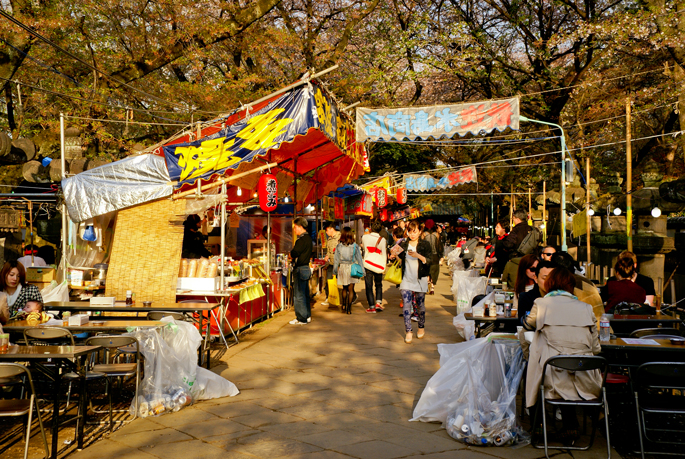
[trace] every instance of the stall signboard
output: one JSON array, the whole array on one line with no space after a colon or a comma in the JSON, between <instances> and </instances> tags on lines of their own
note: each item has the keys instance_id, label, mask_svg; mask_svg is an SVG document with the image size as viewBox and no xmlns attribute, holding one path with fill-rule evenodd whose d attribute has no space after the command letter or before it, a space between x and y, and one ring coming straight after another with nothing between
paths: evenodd
<instances>
[{"instance_id":1,"label":"stall signboard","mask_svg":"<svg viewBox=\"0 0 685 459\"><path fill-rule=\"evenodd\" d=\"M468 134L478 135L496 130L502 131L508 128L519 130L519 99L515 97L510 99L483 101L449 105L439 105L428 107L407 107L387 109L356 108L356 142L399 140L419 140L449 138L458 135L462 137Z\"/></svg>"},{"instance_id":2,"label":"stall signboard","mask_svg":"<svg viewBox=\"0 0 685 459\"><path fill-rule=\"evenodd\" d=\"M411 208L410 214L410 218L415 219L420 217L421 213L419 209L415 208Z\"/></svg>"},{"instance_id":3,"label":"stall signboard","mask_svg":"<svg viewBox=\"0 0 685 459\"><path fill-rule=\"evenodd\" d=\"M232 228L238 228L240 223L240 216L237 212L232 212L229 217L229 227Z\"/></svg>"},{"instance_id":4,"label":"stall signboard","mask_svg":"<svg viewBox=\"0 0 685 459\"><path fill-rule=\"evenodd\" d=\"M410 218L411 216L411 208L408 206L402 208L394 210L391 213L390 211L388 216L390 221L395 221L400 220L404 218Z\"/></svg>"},{"instance_id":5,"label":"stall signboard","mask_svg":"<svg viewBox=\"0 0 685 459\"><path fill-rule=\"evenodd\" d=\"M370 194L364 193L364 194L352 197L345 200L345 214L348 215L369 216L373 216L373 199Z\"/></svg>"},{"instance_id":6,"label":"stall signboard","mask_svg":"<svg viewBox=\"0 0 685 459\"><path fill-rule=\"evenodd\" d=\"M345 213L345 202L343 198L334 197L334 212L335 218L336 220L340 220L344 219Z\"/></svg>"},{"instance_id":7,"label":"stall signboard","mask_svg":"<svg viewBox=\"0 0 685 459\"><path fill-rule=\"evenodd\" d=\"M427 174L419 175L411 174L405 175L404 180L406 188L410 191L430 191L438 189L443 189L468 183L477 182L477 175L475 166L471 166L450 172L444 175L439 179Z\"/></svg>"},{"instance_id":8,"label":"stall signboard","mask_svg":"<svg viewBox=\"0 0 685 459\"><path fill-rule=\"evenodd\" d=\"M299 135L306 135L311 128L320 130L346 155L362 166L368 161L364 157L364 149L357 146L354 141L352 132L354 128L353 124L340 114L336 106L318 85L305 85L284 94L243 119L220 130L213 134L191 142L163 146L163 150L170 178L178 183L179 187L185 184L193 184L199 179L208 180L213 174L222 174L229 169L236 169L241 163L253 161L256 157L265 155L271 150L279 148L283 142L289 142Z\"/></svg>"}]
</instances>

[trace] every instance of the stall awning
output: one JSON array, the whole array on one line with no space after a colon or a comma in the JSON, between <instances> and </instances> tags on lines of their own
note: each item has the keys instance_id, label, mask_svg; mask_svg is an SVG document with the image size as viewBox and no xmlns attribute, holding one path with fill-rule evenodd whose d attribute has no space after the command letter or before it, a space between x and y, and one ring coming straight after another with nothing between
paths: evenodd
<instances>
[{"instance_id":1,"label":"stall awning","mask_svg":"<svg viewBox=\"0 0 685 459\"><path fill-rule=\"evenodd\" d=\"M300 206L314 201L357 178L369 169L364 146L355 142L354 123L339 108L329 93L317 81L309 81L289 91L262 102L248 109L242 109L211 121L197 129L171 139L148 154L138 156L144 164L157 164L162 157L166 167L166 175L160 171L153 181L149 175L142 176L124 165L130 158L82 173L64 180L63 184L70 218L75 221L82 221L97 215L106 209L115 210L192 189L200 179L203 185L271 163L278 164L272 172L279 176L279 194L290 193ZM260 176L256 173L234 184L251 190ZM233 193L228 201L249 201L252 193L243 193L240 197ZM153 194L149 191L153 183L159 187ZM104 204L100 202L103 194L110 195ZM137 182L144 190L134 191ZM298 182L297 193L293 184L295 177Z\"/></svg>"}]
</instances>

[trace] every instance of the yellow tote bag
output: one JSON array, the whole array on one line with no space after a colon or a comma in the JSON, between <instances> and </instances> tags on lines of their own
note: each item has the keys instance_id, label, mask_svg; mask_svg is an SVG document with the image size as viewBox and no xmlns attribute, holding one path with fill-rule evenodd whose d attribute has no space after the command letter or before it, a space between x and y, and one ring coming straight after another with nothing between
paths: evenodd
<instances>
[{"instance_id":1,"label":"yellow tote bag","mask_svg":"<svg viewBox=\"0 0 685 459\"><path fill-rule=\"evenodd\" d=\"M390 266L386 270L384 276L384 280L392 283L398 285L402 282L402 278L401 261L398 259Z\"/></svg>"},{"instance_id":2,"label":"yellow tote bag","mask_svg":"<svg viewBox=\"0 0 685 459\"><path fill-rule=\"evenodd\" d=\"M333 276L333 278L327 281L328 285L329 292L328 299L329 305L336 306L340 306L340 299L336 276Z\"/></svg>"}]
</instances>

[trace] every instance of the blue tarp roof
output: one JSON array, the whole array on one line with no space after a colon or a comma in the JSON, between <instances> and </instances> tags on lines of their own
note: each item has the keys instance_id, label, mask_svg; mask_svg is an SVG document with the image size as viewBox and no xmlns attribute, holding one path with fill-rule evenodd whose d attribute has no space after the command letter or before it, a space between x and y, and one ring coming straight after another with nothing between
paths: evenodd
<instances>
[{"instance_id":1,"label":"blue tarp roof","mask_svg":"<svg viewBox=\"0 0 685 459\"><path fill-rule=\"evenodd\" d=\"M331 197L346 198L363 194L364 192L360 190L354 186L349 184L347 184L342 187L337 188L336 190L329 193L330 198Z\"/></svg>"}]
</instances>

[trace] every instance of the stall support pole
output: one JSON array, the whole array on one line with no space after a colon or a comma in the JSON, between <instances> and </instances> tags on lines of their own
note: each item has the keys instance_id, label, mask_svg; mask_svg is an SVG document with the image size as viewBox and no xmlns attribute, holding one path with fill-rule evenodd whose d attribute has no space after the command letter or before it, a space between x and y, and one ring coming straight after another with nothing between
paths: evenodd
<instances>
[{"instance_id":1,"label":"stall support pole","mask_svg":"<svg viewBox=\"0 0 685 459\"><path fill-rule=\"evenodd\" d=\"M267 287L266 299L267 303L267 317L273 313L272 304L272 286L269 282L271 281L271 213L267 211L267 248L266 265L265 270L268 278Z\"/></svg>"},{"instance_id":2,"label":"stall support pole","mask_svg":"<svg viewBox=\"0 0 685 459\"><path fill-rule=\"evenodd\" d=\"M547 224L546 205L546 181L543 181L543 199L542 218L544 227L543 235L543 239L545 246L547 243L547 228L548 222Z\"/></svg>"},{"instance_id":3,"label":"stall support pole","mask_svg":"<svg viewBox=\"0 0 685 459\"><path fill-rule=\"evenodd\" d=\"M631 133L631 101L629 96L626 100L626 161L627 165L626 186L626 219L627 241L627 250L633 252L632 223L632 156Z\"/></svg>"},{"instance_id":4,"label":"stall support pole","mask_svg":"<svg viewBox=\"0 0 685 459\"><path fill-rule=\"evenodd\" d=\"M63 203L61 213L62 226L61 243L61 251L62 249L60 265L62 273L62 277L59 282L61 282L67 279L67 274L68 266L66 257L67 247L67 237L68 233L67 222L67 210L66 203ZM60 112L60 152L61 178L63 181L66 177L65 150L65 131L64 114Z\"/></svg>"},{"instance_id":5,"label":"stall support pole","mask_svg":"<svg viewBox=\"0 0 685 459\"><path fill-rule=\"evenodd\" d=\"M589 213L591 207L590 206L590 159L588 155L586 158L586 241L587 261L588 267L591 263L591 216Z\"/></svg>"},{"instance_id":6,"label":"stall support pole","mask_svg":"<svg viewBox=\"0 0 685 459\"><path fill-rule=\"evenodd\" d=\"M222 201L221 206L221 230L220 235L221 239L220 252L220 292L223 294L225 286L224 282L225 278L224 268L225 266L225 241L226 237L225 228L226 221L227 189L226 183L222 183L221 188ZM228 319L228 305L231 297L222 296L223 307L221 309L221 320L217 321L219 332L227 348L229 347L224 335L222 328L224 322L228 325L235 340L235 344L239 343L238 338Z\"/></svg>"},{"instance_id":7,"label":"stall support pole","mask_svg":"<svg viewBox=\"0 0 685 459\"><path fill-rule=\"evenodd\" d=\"M489 235L494 238L494 229L496 225L495 219L494 216L494 196L492 190L491 192L491 201L490 212L491 216L490 221L491 225L489 229Z\"/></svg>"}]
</instances>

